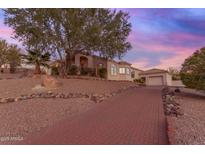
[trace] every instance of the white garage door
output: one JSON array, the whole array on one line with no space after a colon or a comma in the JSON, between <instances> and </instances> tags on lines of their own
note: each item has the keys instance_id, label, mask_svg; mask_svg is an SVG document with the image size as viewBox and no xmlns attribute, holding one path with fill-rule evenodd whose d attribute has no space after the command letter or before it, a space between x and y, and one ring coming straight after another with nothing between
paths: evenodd
<instances>
[{"instance_id":1,"label":"white garage door","mask_svg":"<svg viewBox=\"0 0 205 154\"><path fill-rule=\"evenodd\" d=\"M163 85L163 77L161 76L151 76L153 77L149 77L149 85L155 86L162 85Z\"/></svg>"}]
</instances>

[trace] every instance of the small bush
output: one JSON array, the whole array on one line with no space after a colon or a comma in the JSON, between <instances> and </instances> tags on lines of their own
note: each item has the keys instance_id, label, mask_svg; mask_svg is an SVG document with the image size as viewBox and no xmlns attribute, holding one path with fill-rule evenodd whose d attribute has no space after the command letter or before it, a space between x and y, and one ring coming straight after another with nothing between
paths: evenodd
<instances>
[{"instance_id":1,"label":"small bush","mask_svg":"<svg viewBox=\"0 0 205 154\"><path fill-rule=\"evenodd\" d=\"M14 74L16 72L16 68L15 67L11 67L9 71L10 71L11 74Z\"/></svg>"},{"instance_id":2,"label":"small bush","mask_svg":"<svg viewBox=\"0 0 205 154\"><path fill-rule=\"evenodd\" d=\"M83 75L88 75L89 71L89 68L81 68L80 70L80 74Z\"/></svg>"},{"instance_id":3,"label":"small bush","mask_svg":"<svg viewBox=\"0 0 205 154\"><path fill-rule=\"evenodd\" d=\"M82 75L95 76L95 69L91 68L81 68L80 73Z\"/></svg>"},{"instance_id":4,"label":"small bush","mask_svg":"<svg viewBox=\"0 0 205 154\"><path fill-rule=\"evenodd\" d=\"M77 75L79 70L77 66L75 65L71 65L69 71L68 75L69 74L70 75Z\"/></svg>"},{"instance_id":5,"label":"small bush","mask_svg":"<svg viewBox=\"0 0 205 154\"><path fill-rule=\"evenodd\" d=\"M51 70L51 75L59 75L59 71L57 67L52 67Z\"/></svg>"},{"instance_id":6,"label":"small bush","mask_svg":"<svg viewBox=\"0 0 205 154\"><path fill-rule=\"evenodd\" d=\"M106 74L107 72L106 68L99 68L98 73L99 71L99 76L102 78L106 78Z\"/></svg>"},{"instance_id":7,"label":"small bush","mask_svg":"<svg viewBox=\"0 0 205 154\"><path fill-rule=\"evenodd\" d=\"M143 78L139 78L141 79L134 79L134 83L135 82L140 85L145 85L145 79Z\"/></svg>"},{"instance_id":8,"label":"small bush","mask_svg":"<svg viewBox=\"0 0 205 154\"><path fill-rule=\"evenodd\" d=\"M96 77L96 69L90 69L89 74L89 75L94 77L95 75Z\"/></svg>"},{"instance_id":9,"label":"small bush","mask_svg":"<svg viewBox=\"0 0 205 154\"><path fill-rule=\"evenodd\" d=\"M172 80L176 80L174 81L179 80L181 79L180 76L181 75L173 75L172 78Z\"/></svg>"}]
</instances>

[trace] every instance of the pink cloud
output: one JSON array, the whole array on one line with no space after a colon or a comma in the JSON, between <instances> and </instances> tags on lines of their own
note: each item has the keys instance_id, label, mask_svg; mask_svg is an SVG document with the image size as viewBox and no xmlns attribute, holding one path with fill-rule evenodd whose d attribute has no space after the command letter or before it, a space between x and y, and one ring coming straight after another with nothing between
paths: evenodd
<instances>
[{"instance_id":1,"label":"pink cloud","mask_svg":"<svg viewBox=\"0 0 205 154\"><path fill-rule=\"evenodd\" d=\"M14 31L10 28L4 27L0 27L0 37L8 37L6 38L10 37L11 37L11 36L13 32Z\"/></svg>"},{"instance_id":2,"label":"pink cloud","mask_svg":"<svg viewBox=\"0 0 205 154\"><path fill-rule=\"evenodd\" d=\"M190 48L192 47L175 46L170 45L156 44L145 44L139 43L139 45L138 43L139 47L145 50L153 52L172 52L176 53L181 52L189 54L190 53L195 51L197 49L194 47Z\"/></svg>"},{"instance_id":3,"label":"pink cloud","mask_svg":"<svg viewBox=\"0 0 205 154\"><path fill-rule=\"evenodd\" d=\"M132 51L138 51L143 52L141 51L150 52L170 52L177 53L181 52L189 54L192 53L199 48L200 48L200 46L192 45L189 44L192 43L201 41L203 44L202 40L205 40L205 37L203 36L194 35L187 33L179 33L159 34L158 35L152 34L147 34L136 31L133 31L128 38L128 39L131 43L133 47ZM184 46L184 42L187 41L187 45L185 44Z\"/></svg>"},{"instance_id":4,"label":"pink cloud","mask_svg":"<svg viewBox=\"0 0 205 154\"><path fill-rule=\"evenodd\" d=\"M145 70L146 70L154 68L164 69L166 70L170 67L177 68L175 69L180 69L181 67L181 65L188 56L191 56L184 53L179 53L174 56L167 58L162 58L159 60L160 64L151 66L151 68L149 64L150 64L150 63L149 59L145 58L140 59L133 62L132 61L132 66L133 66L140 69Z\"/></svg>"},{"instance_id":5,"label":"pink cloud","mask_svg":"<svg viewBox=\"0 0 205 154\"><path fill-rule=\"evenodd\" d=\"M160 64L155 66L154 67L162 69L168 69L169 67L173 67L177 69L180 69L181 67L181 65L187 57L191 56L186 54L188 53L186 53L180 52L182 53L178 53L174 56L167 58L160 59Z\"/></svg>"},{"instance_id":6,"label":"pink cloud","mask_svg":"<svg viewBox=\"0 0 205 154\"><path fill-rule=\"evenodd\" d=\"M168 37L169 39L173 39L179 41L200 41L205 39L205 37L204 36L189 34L191 33L184 33L180 32L182 33L171 33Z\"/></svg>"},{"instance_id":7,"label":"pink cloud","mask_svg":"<svg viewBox=\"0 0 205 154\"><path fill-rule=\"evenodd\" d=\"M136 68L143 69L141 70L149 69L148 64L149 66L149 59L145 58L141 59L139 59L134 62L132 62L132 66Z\"/></svg>"},{"instance_id":8,"label":"pink cloud","mask_svg":"<svg viewBox=\"0 0 205 154\"><path fill-rule=\"evenodd\" d=\"M22 47L21 43L18 41L10 37L13 35L13 30L11 28L7 27L0 27L0 39L4 39L10 43L16 44L20 46L21 47Z\"/></svg>"}]
</instances>

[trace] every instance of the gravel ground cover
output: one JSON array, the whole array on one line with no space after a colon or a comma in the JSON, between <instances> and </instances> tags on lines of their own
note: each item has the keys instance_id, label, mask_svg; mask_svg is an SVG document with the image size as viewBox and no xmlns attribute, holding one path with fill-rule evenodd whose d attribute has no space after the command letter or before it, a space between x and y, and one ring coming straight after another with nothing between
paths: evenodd
<instances>
[{"instance_id":1,"label":"gravel ground cover","mask_svg":"<svg viewBox=\"0 0 205 154\"><path fill-rule=\"evenodd\" d=\"M14 79L21 78L23 74L21 72L19 73L19 72L14 74L8 73L0 73L0 80L7 79Z\"/></svg>"},{"instance_id":2,"label":"gravel ground cover","mask_svg":"<svg viewBox=\"0 0 205 154\"><path fill-rule=\"evenodd\" d=\"M174 143L172 144L205 144L205 98L203 97L197 97L186 95L180 95L179 98L178 102L183 111L183 115L179 117L170 117L172 121L172 125L174 129L174 133L173 135L174 139Z\"/></svg>"},{"instance_id":3,"label":"gravel ground cover","mask_svg":"<svg viewBox=\"0 0 205 154\"><path fill-rule=\"evenodd\" d=\"M132 85L136 85L135 83L131 82L122 82L93 80L73 79L57 79L62 82L62 87L55 89L51 90L54 92L59 92L64 93L62 92L70 93L68 92L75 93L85 93L89 94L94 93L98 94L109 93L116 91L122 88L131 86ZM23 78L21 79L14 79L4 80L0 80L0 98L9 97L16 97L25 94L30 94L34 92L32 89L33 88L37 85L41 85L41 78Z\"/></svg>"},{"instance_id":4,"label":"gravel ground cover","mask_svg":"<svg viewBox=\"0 0 205 154\"><path fill-rule=\"evenodd\" d=\"M0 144L3 143L3 140L8 140L4 137L15 137L19 136L23 137L30 133L52 125L62 119L76 114L80 114L96 106L96 103L88 98L73 98L65 99L57 98L53 99L47 98L38 98L32 99L19 101L11 103L4 103L0 104L0 121L1 125L0 130ZM112 81L94 80L72 79L57 79L62 82L62 86L56 89L48 90L57 93L75 93L98 94L96 95L104 94L108 94L137 84L130 82L118 82ZM27 95L35 93L34 88L38 85L40 85L42 81L42 77L32 78L14 78L11 76L12 79L4 79L0 80L0 98L15 97L22 95Z\"/></svg>"},{"instance_id":5,"label":"gravel ground cover","mask_svg":"<svg viewBox=\"0 0 205 154\"><path fill-rule=\"evenodd\" d=\"M0 105L0 121L1 125L0 130L0 138L7 137L9 136L12 137L20 136L23 137L29 133L40 130L41 129L53 124L58 121L69 116L72 116L76 114L80 114L87 111L95 105L95 103L86 98L74 98L72 99L33 99L24 101L5 104Z\"/></svg>"}]
</instances>

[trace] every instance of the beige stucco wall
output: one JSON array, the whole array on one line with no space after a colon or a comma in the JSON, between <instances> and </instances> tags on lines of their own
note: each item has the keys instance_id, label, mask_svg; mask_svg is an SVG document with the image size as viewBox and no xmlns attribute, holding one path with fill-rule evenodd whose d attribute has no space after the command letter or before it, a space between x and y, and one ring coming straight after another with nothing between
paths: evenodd
<instances>
[{"instance_id":1,"label":"beige stucco wall","mask_svg":"<svg viewBox=\"0 0 205 154\"><path fill-rule=\"evenodd\" d=\"M86 56L82 54L76 54L75 57L75 65L79 67L80 67L80 57L82 56L88 58L88 68L93 68L93 57L91 56Z\"/></svg>"},{"instance_id":2,"label":"beige stucco wall","mask_svg":"<svg viewBox=\"0 0 205 154\"><path fill-rule=\"evenodd\" d=\"M99 64L102 64L103 66L103 68L107 68L107 60L100 57L96 57L98 56L94 57L93 58L93 66L95 67L99 67Z\"/></svg>"},{"instance_id":3,"label":"beige stucco wall","mask_svg":"<svg viewBox=\"0 0 205 154\"><path fill-rule=\"evenodd\" d=\"M125 65L119 64L115 62L111 61L107 61L107 79L110 80L125 81L132 81L133 79L131 78L131 67L129 65ZM128 74L120 74L119 72L119 68L121 67L128 68L130 71L129 71L130 73ZM117 68L117 73L116 75L112 75L111 72L111 66L112 64L116 66Z\"/></svg>"},{"instance_id":4,"label":"beige stucco wall","mask_svg":"<svg viewBox=\"0 0 205 154\"><path fill-rule=\"evenodd\" d=\"M135 69L132 68L131 71L133 71L135 75L135 77L131 79L135 80L133 79L139 79L140 77L139 73L143 72L142 71Z\"/></svg>"},{"instance_id":5,"label":"beige stucco wall","mask_svg":"<svg viewBox=\"0 0 205 154\"><path fill-rule=\"evenodd\" d=\"M88 58L88 67L91 68L97 68L95 67L99 64L103 64L104 67L107 68L107 79L109 80L126 81L132 81L136 78L139 78L139 72L142 72L139 70L134 69L128 64L122 64L122 63L120 64L114 61L102 59L103 58L94 57L90 56L86 56L82 54L76 54L75 57L75 65L79 67L80 67L80 57L83 56L87 58ZM125 73L126 74L120 74L119 72L119 68L122 68L120 67L129 69L129 74ZM116 66L117 70L117 74L116 75L112 75L111 72L111 66L112 64ZM135 73L135 78L132 78L131 76L131 72L134 71Z\"/></svg>"},{"instance_id":6,"label":"beige stucco wall","mask_svg":"<svg viewBox=\"0 0 205 154\"><path fill-rule=\"evenodd\" d=\"M166 73L166 78L167 84L168 86L172 86L172 76L170 74Z\"/></svg>"}]
</instances>

